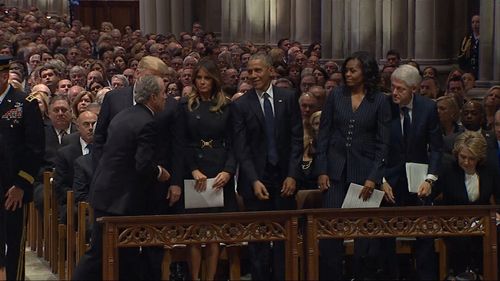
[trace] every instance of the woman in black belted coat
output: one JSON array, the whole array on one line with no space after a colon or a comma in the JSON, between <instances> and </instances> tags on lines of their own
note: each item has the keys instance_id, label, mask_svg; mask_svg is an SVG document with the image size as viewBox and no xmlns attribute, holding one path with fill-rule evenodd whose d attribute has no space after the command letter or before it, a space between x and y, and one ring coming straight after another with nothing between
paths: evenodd
<instances>
[{"instance_id":1,"label":"woman in black belted coat","mask_svg":"<svg viewBox=\"0 0 500 281\"><path fill-rule=\"evenodd\" d=\"M233 178L236 168L236 162L231 149L231 122L229 106L230 101L221 90L221 77L220 72L215 62L209 59L202 59L197 65L193 73L193 91L180 101L181 108L178 122L178 131L184 152L184 176L196 180L195 189L200 192L207 188L207 179L216 178L213 188L222 189L224 195L224 208L196 209L186 210L190 213L202 212L236 211L235 187ZM216 272L219 253L219 243L210 243L206 245L207 255L207 280L213 280ZM191 245L190 250L190 268L191 278L196 281L199 277L201 258L201 245Z\"/></svg>"}]
</instances>

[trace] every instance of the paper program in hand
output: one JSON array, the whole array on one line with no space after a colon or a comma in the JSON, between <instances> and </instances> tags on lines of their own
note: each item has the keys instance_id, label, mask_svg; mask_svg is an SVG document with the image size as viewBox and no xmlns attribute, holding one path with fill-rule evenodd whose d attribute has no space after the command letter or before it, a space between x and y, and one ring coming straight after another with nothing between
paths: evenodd
<instances>
[{"instance_id":1,"label":"paper program in hand","mask_svg":"<svg viewBox=\"0 0 500 281\"><path fill-rule=\"evenodd\" d=\"M427 174L428 170L428 166L427 164L415 163L406 163L406 170L408 185L408 189L410 193L418 193L419 188L421 184L425 181Z\"/></svg>"},{"instance_id":2,"label":"paper program in hand","mask_svg":"<svg viewBox=\"0 0 500 281\"><path fill-rule=\"evenodd\" d=\"M193 180L184 180L184 188L185 192L184 197L185 208L188 209L200 208L219 207L224 207L224 202L223 189L214 189L213 186L215 179L210 177L207 181L207 186L204 192L200 192L196 191L194 187L197 181Z\"/></svg>"},{"instance_id":3,"label":"paper program in hand","mask_svg":"<svg viewBox=\"0 0 500 281\"><path fill-rule=\"evenodd\" d=\"M359 197L361 192L364 187L358 184L351 183L348 190L341 208L375 208L380 207L380 205L384 195L384 192L376 189L374 190L372 196L366 201Z\"/></svg>"}]
</instances>

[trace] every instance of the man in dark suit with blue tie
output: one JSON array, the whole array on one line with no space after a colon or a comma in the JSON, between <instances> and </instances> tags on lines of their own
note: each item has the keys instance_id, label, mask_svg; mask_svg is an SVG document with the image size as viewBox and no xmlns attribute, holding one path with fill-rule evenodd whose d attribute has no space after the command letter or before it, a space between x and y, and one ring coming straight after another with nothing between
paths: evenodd
<instances>
[{"instance_id":1,"label":"man in dark suit with blue tie","mask_svg":"<svg viewBox=\"0 0 500 281\"><path fill-rule=\"evenodd\" d=\"M248 63L248 72L254 88L241 97L232 105L234 125L234 141L235 153L239 163L238 191L243 197L246 209L251 211L296 209L294 197L296 186L296 179L299 174L299 165L302 158L303 132L299 106L294 92L275 87L271 83L272 64L269 56L261 54L256 54L251 57ZM271 280L271 250L268 243L249 243L252 280ZM273 274L275 279L284 279L284 269L283 243L274 243L274 259Z\"/></svg>"},{"instance_id":2,"label":"man in dark suit with blue tie","mask_svg":"<svg viewBox=\"0 0 500 281\"><path fill-rule=\"evenodd\" d=\"M415 67L408 65L402 65L395 70L391 77L392 84L391 107L392 111L391 130L391 136L386 164L386 170L382 189L385 193L386 200L398 206L413 206L429 204L427 197L431 194L433 184L436 180L441 164L443 140L435 102L416 93L421 80L421 76ZM415 249L417 272L419 280L433 280L437 278L437 272L436 261L434 257L434 246L433 239L417 239ZM419 184L418 193L409 193L405 163L415 163L428 164L428 170L424 181ZM382 247L385 254L389 255L391 260L395 262L395 239L389 239L384 241L388 243L388 247ZM393 272L397 266L396 263L388 270Z\"/></svg>"}]
</instances>

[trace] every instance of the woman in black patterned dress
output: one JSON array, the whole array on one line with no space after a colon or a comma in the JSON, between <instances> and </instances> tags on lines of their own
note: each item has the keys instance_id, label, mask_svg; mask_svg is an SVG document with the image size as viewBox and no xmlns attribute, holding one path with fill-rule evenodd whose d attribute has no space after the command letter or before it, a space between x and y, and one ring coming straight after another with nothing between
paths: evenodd
<instances>
[{"instance_id":1,"label":"woman in black patterned dress","mask_svg":"<svg viewBox=\"0 0 500 281\"><path fill-rule=\"evenodd\" d=\"M181 109L178 123L180 136L184 147L185 155L184 172L185 178L191 178L196 181L195 188L198 192L207 189L207 179L216 178L213 187L222 190L224 197L224 208L196 209L186 210L190 213L232 211L236 211L236 202L233 176L236 169L236 163L231 148L231 122L229 106L230 101L221 90L221 77L220 72L215 62L209 59L202 59L197 65L193 73L193 90L187 97L182 99L180 103ZM219 243L208 243L206 247L207 273L206 280L213 280L216 272L219 253ZM190 245L190 259L189 260L191 277L194 281L199 278L201 258L201 245Z\"/></svg>"}]
</instances>

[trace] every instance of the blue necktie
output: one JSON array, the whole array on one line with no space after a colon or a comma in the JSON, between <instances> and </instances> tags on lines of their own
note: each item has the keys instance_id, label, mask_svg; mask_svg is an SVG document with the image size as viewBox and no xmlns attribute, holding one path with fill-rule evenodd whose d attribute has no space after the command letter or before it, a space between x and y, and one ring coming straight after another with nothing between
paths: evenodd
<instances>
[{"instance_id":1,"label":"blue necktie","mask_svg":"<svg viewBox=\"0 0 500 281\"><path fill-rule=\"evenodd\" d=\"M92 144L87 144L86 148L87 148L89 153L93 152L92 151Z\"/></svg>"},{"instance_id":2,"label":"blue necktie","mask_svg":"<svg viewBox=\"0 0 500 281\"><path fill-rule=\"evenodd\" d=\"M264 103L265 126L267 141L268 162L275 166L278 162L278 155L276 145L275 136L274 138L275 132L275 126L274 122L275 122L272 108L268 93L263 93Z\"/></svg>"}]
</instances>

